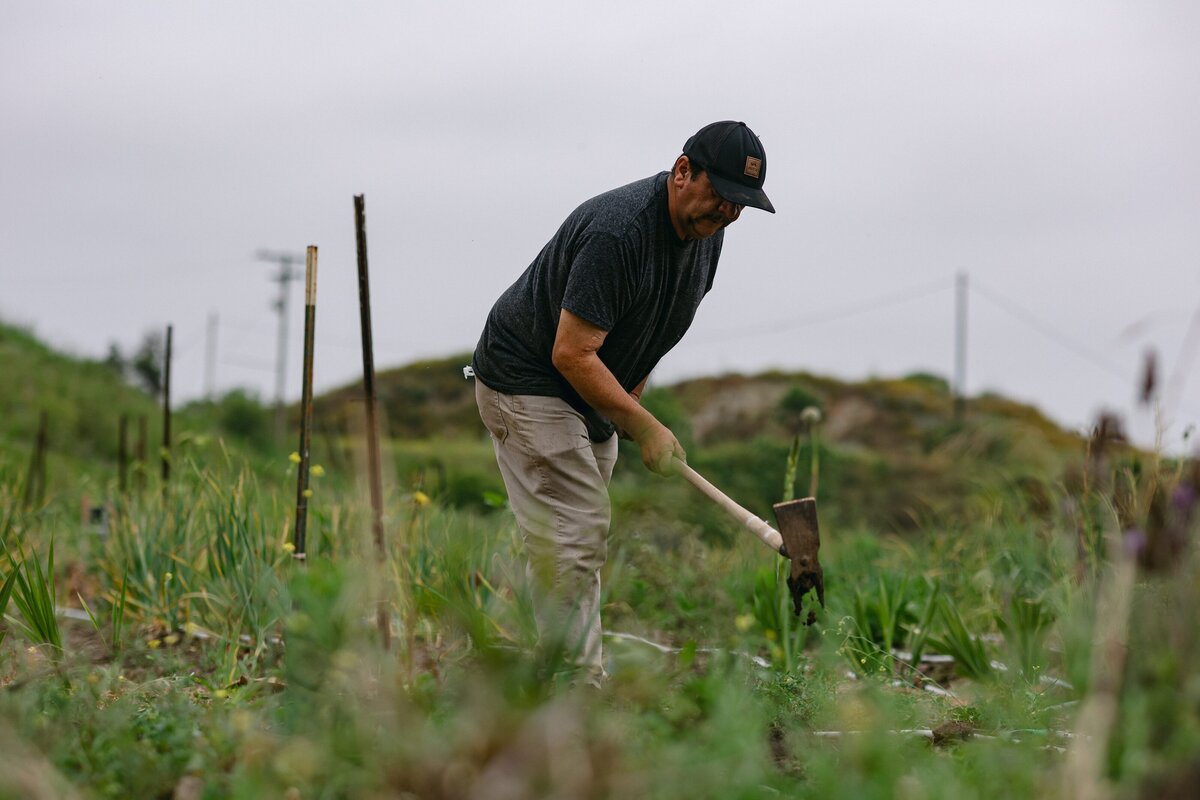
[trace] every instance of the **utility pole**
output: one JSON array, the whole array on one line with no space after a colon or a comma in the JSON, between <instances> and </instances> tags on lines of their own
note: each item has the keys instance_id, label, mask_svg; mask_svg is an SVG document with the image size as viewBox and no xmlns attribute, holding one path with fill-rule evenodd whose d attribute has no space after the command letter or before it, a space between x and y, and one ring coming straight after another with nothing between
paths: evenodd
<instances>
[{"instance_id":1,"label":"utility pole","mask_svg":"<svg viewBox=\"0 0 1200 800\"><path fill-rule=\"evenodd\" d=\"M278 283L280 287L279 296L274 305L279 317L279 328L277 348L275 405L275 441L283 441L285 423L284 414L284 398L286 367L287 332L287 311L290 281L304 278L304 271L292 268L294 264L304 263L306 256L260 249L256 256L258 260L279 264L279 270L272 280Z\"/></svg>"},{"instance_id":2,"label":"utility pole","mask_svg":"<svg viewBox=\"0 0 1200 800\"><path fill-rule=\"evenodd\" d=\"M954 420L961 422L964 415L966 392L967 303L968 278L966 272L959 272L956 276L956 315L954 394Z\"/></svg>"},{"instance_id":3,"label":"utility pole","mask_svg":"<svg viewBox=\"0 0 1200 800\"><path fill-rule=\"evenodd\" d=\"M205 397L210 402L215 401L215 377L217 342L217 336L218 316L216 312L209 312L207 326L206 350L205 387Z\"/></svg>"}]
</instances>

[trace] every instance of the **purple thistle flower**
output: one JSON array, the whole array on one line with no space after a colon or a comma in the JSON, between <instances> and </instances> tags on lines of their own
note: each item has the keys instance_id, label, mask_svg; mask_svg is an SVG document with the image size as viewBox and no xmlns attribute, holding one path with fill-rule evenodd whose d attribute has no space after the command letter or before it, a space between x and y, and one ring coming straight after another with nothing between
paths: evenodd
<instances>
[{"instance_id":1,"label":"purple thistle flower","mask_svg":"<svg viewBox=\"0 0 1200 800\"><path fill-rule=\"evenodd\" d=\"M1171 505L1178 511L1185 514L1189 512L1197 500L1196 488L1186 483L1181 483L1175 487L1172 493L1171 500Z\"/></svg>"},{"instance_id":2,"label":"purple thistle flower","mask_svg":"<svg viewBox=\"0 0 1200 800\"><path fill-rule=\"evenodd\" d=\"M1145 548L1147 541L1146 534L1141 529L1135 528L1130 528L1125 531L1123 537L1123 547L1126 554L1130 556L1137 556Z\"/></svg>"}]
</instances>

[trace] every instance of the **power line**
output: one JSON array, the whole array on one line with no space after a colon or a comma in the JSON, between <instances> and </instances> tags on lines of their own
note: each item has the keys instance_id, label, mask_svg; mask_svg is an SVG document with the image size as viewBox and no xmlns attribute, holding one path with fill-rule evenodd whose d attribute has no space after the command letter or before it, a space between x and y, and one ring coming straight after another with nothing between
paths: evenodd
<instances>
[{"instance_id":1,"label":"power line","mask_svg":"<svg viewBox=\"0 0 1200 800\"><path fill-rule=\"evenodd\" d=\"M843 305L822 313L780 320L759 325L716 332L711 337L698 339L700 343L719 340L724 341L785 332L812 325L838 321L900 305L934 295L952 288L953 284L941 278L934 282L881 295L866 301Z\"/></svg>"},{"instance_id":2,"label":"power line","mask_svg":"<svg viewBox=\"0 0 1200 800\"><path fill-rule=\"evenodd\" d=\"M264 372L275 372L275 367L265 360L248 357L243 357L236 354L224 355L220 360L220 363L229 366L256 370Z\"/></svg>"},{"instance_id":3,"label":"power line","mask_svg":"<svg viewBox=\"0 0 1200 800\"><path fill-rule=\"evenodd\" d=\"M1043 335L1098 368L1123 381L1133 384L1128 371L1105 359L1043 321L1032 313L1013 301L985 287L976 280L972 283L972 289L990 302L1036 330Z\"/></svg>"}]
</instances>

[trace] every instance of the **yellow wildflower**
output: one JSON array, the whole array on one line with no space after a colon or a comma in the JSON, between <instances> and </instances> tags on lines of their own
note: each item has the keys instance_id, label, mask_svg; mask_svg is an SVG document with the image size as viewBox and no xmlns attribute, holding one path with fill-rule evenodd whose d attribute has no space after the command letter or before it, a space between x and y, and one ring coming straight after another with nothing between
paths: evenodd
<instances>
[{"instance_id":1,"label":"yellow wildflower","mask_svg":"<svg viewBox=\"0 0 1200 800\"><path fill-rule=\"evenodd\" d=\"M147 642L147 646L151 649L157 649L161 645L161 641L158 639L152 639Z\"/></svg>"},{"instance_id":2,"label":"yellow wildflower","mask_svg":"<svg viewBox=\"0 0 1200 800\"><path fill-rule=\"evenodd\" d=\"M301 460L300 454L294 450L288 457L292 463L299 464Z\"/></svg>"},{"instance_id":3,"label":"yellow wildflower","mask_svg":"<svg viewBox=\"0 0 1200 800\"><path fill-rule=\"evenodd\" d=\"M164 573L163 580L164 584L170 582L173 578L173 573L169 572Z\"/></svg>"},{"instance_id":4,"label":"yellow wildflower","mask_svg":"<svg viewBox=\"0 0 1200 800\"><path fill-rule=\"evenodd\" d=\"M226 698L229 694L226 689L219 689L214 692L214 696L220 699Z\"/></svg>"},{"instance_id":5,"label":"yellow wildflower","mask_svg":"<svg viewBox=\"0 0 1200 800\"><path fill-rule=\"evenodd\" d=\"M320 477L324 475L325 471L323 467L319 464L312 466L310 471L312 476L316 477Z\"/></svg>"},{"instance_id":6,"label":"yellow wildflower","mask_svg":"<svg viewBox=\"0 0 1200 800\"><path fill-rule=\"evenodd\" d=\"M413 496L414 503L419 506L428 506L431 502L430 497L425 493L423 491L417 490Z\"/></svg>"},{"instance_id":7,"label":"yellow wildflower","mask_svg":"<svg viewBox=\"0 0 1200 800\"><path fill-rule=\"evenodd\" d=\"M313 491L310 487L310 489L305 489L303 492L303 496L306 498L311 498L313 495Z\"/></svg>"},{"instance_id":8,"label":"yellow wildflower","mask_svg":"<svg viewBox=\"0 0 1200 800\"><path fill-rule=\"evenodd\" d=\"M172 633L163 638L164 645L172 646L180 642L180 638L176 633Z\"/></svg>"},{"instance_id":9,"label":"yellow wildflower","mask_svg":"<svg viewBox=\"0 0 1200 800\"><path fill-rule=\"evenodd\" d=\"M288 553L293 553L296 548L293 542L285 542L283 545L283 550Z\"/></svg>"},{"instance_id":10,"label":"yellow wildflower","mask_svg":"<svg viewBox=\"0 0 1200 800\"><path fill-rule=\"evenodd\" d=\"M749 630L753 626L754 618L752 614L743 614L735 618L735 625L738 631L743 633Z\"/></svg>"}]
</instances>

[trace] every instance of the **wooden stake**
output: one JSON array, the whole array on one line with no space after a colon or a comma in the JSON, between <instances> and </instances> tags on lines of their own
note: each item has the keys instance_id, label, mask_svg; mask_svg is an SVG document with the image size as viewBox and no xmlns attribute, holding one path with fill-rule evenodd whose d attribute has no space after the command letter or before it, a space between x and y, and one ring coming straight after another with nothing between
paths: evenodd
<instances>
[{"instance_id":1,"label":"wooden stake","mask_svg":"<svg viewBox=\"0 0 1200 800\"><path fill-rule=\"evenodd\" d=\"M372 328L370 307L368 258L365 228L365 196L355 195L354 202L363 366L363 373L366 414L366 430L370 492L373 514L373 537L381 566L386 564L386 545L384 539L379 431L376 402ZM390 626L386 603L382 598L377 608L377 621L384 650L390 649Z\"/></svg>"},{"instance_id":2,"label":"wooden stake","mask_svg":"<svg viewBox=\"0 0 1200 800\"><path fill-rule=\"evenodd\" d=\"M318 251L316 246L311 245L307 247L306 262L305 327L301 406L300 438L298 451L300 458L297 489L297 503L294 536L294 558L302 561L306 559L306 530L308 498L310 494L309 476L312 420L312 394L313 354L315 323L315 303Z\"/></svg>"}]
</instances>

